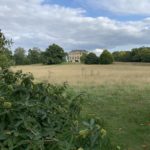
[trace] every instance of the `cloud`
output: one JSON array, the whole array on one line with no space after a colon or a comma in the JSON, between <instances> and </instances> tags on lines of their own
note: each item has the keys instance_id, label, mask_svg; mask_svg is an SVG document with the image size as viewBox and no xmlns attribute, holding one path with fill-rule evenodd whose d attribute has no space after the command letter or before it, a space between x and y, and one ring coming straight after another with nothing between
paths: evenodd
<instances>
[{"instance_id":1,"label":"cloud","mask_svg":"<svg viewBox=\"0 0 150 150\"><path fill-rule=\"evenodd\" d=\"M99 48L96 49L90 52L96 53L95 54L99 57L101 55L104 50L105 49L97 49Z\"/></svg>"},{"instance_id":2,"label":"cloud","mask_svg":"<svg viewBox=\"0 0 150 150\"><path fill-rule=\"evenodd\" d=\"M101 9L109 11L116 13L131 14L136 15L134 14L139 15L150 15L150 1L148 0L86 0L87 5L91 6L98 9ZM79 2L81 2L81 0L76 0Z\"/></svg>"},{"instance_id":3,"label":"cloud","mask_svg":"<svg viewBox=\"0 0 150 150\"><path fill-rule=\"evenodd\" d=\"M150 39L150 18L139 21L122 22L105 17L88 17L85 15L85 11L81 8L74 9L57 5L44 4L42 0L8 0L1 0L0 11L0 27L7 37L12 38L14 42L14 47L22 46L27 49L35 46L41 48L46 48L49 44L56 43L65 48L65 50L78 49L83 49L92 50L98 48L102 48L113 49L116 47L134 45L141 45L150 44L149 37Z\"/></svg>"}]
</instances>

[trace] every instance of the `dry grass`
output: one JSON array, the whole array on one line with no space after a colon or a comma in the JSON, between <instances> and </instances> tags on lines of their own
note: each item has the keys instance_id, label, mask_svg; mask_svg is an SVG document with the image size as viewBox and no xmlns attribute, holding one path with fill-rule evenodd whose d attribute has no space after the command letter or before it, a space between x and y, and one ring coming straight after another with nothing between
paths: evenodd
<instances>
[{"instance_id":1,"label":"dry grass","mask_svg":"<svg viewBox=\"0 0 150 150\"><path fill-rule=\"evenodd\" d=\"M30 72L34 75L36 80L39 81L44 81L54 83L60 83L67 82L71 85L100 85L109 83L110 84L145 84L150 83L150 64L129 63L115 63L117 64L109 65L78 65L80 64L52 65L47 66L41 65L35 65L21 66L17 66L12 68L14 71L19 70L23 70L23 72Z\"/></svg>"}]
</instances>

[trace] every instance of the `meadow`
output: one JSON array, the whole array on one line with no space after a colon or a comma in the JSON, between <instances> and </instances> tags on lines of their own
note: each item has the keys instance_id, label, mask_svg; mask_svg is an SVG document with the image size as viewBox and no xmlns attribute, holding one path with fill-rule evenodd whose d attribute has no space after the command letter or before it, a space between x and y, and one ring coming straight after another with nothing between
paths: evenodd
<instances>
[{"instance_id":1,"label":"meadow","mask_svg":"<svg viewBox=\"0 0 150 150\"><path fill-rule=\"evenodd\" d=\"M59 84L65 82L69 84L68 92L75 94L79 92L85 92L87 96L83 104L83 109L82 114L86 116L87 115L95 115L96 117L103 118L106 128L110 132L110 136L113 142L119 145L126 150L150 150L150 64L138 63L117 63L110 65L89 65L73 64L53 65L49 66L41 65L36 65L20 66L12 67L12 70L23 70L23 72L30 72L34 75L37 82L40 81L54 83Z\"/></svg>"}]
</instances>

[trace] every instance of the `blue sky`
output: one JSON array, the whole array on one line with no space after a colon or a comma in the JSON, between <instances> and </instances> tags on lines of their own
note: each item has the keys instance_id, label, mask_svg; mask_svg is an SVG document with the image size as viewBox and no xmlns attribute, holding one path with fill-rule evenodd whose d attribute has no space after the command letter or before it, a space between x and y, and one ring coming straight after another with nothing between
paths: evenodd
<instances>
[{"instance_id":1,"label":"blue sky","mask_svg":"<svg viewBox=\"0 0 150 150\"><path fill-rule=\"evenodd\" d=\"M75 49L84 49L92 51L99 49L120 50L129 50L134 47L146 46L150 46L150 1L148 0L1 0L0 7L0 27L7 37L12 39L14 42L13 49L17 47L23 47L27 50L33 47L38 47L44 50L49 44L55 43L63 47L67 51Z\"/></svg>"},{"instance_id":2,"label":"blue sky","mask_svg":"<svg viewBox=\"0 0 150 150\"><path fill-rule=\"evenodd\" d=\"M103 8L99 9L89 5L88 4L86 1L87 0L46 0L42 3L47 4L55 4L66 7L75 8L81 8L85 10L86 11L85 14L87 16L93 17L97 17L101 16L108 17L112 19L114 19L122 21L133 21L140 20L149 16L150 15L144 14L139 14L141 13L135 14L126 14L114 13L110 11L107 9ZM137 1L138 3L138 0ZM136 6L136 3L135 4Z\"/></svg>"}]
</instances>

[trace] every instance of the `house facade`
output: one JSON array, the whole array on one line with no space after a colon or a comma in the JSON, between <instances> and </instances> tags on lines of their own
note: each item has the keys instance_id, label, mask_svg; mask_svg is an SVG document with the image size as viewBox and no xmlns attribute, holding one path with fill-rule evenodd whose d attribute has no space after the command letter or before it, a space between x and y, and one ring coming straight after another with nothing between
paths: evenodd
<instances>
[{"instance_id":1,"label":"house facade","mask_svg":"<svg viewBox=\"0 0 150 150\"><path fill-rule=\"evenodd\" d=\"M85 50L73 50L69 52L68 55L68 62L73 62L71 63L79 62L80 64L80 57L85 53L89 53Z\"/></svg>"}]
</instances>

